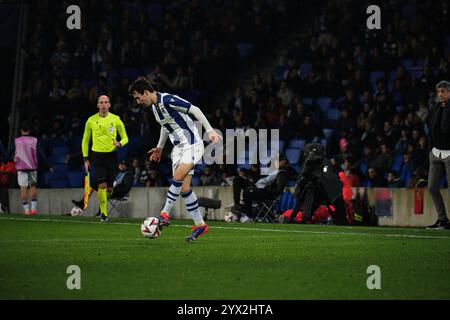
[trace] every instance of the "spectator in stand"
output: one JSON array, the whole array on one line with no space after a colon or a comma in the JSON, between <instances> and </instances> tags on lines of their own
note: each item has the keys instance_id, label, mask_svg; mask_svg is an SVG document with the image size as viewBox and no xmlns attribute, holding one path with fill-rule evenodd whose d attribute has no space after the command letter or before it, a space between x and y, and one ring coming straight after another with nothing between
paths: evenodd
<instances>
[{"instance_id":1,"label":"spectator in stand","mask_svg":"<svg viewBox=\"0 0 450 320\"><path fill-rule=\"evenodd\" d=\"M161 177L158 171L154 170L150 170L148 173L148 178L145 184L145 187L162 187L163 185Z\"/></svg>"},{"instance_id":2,"label":"spectator in stand","mask_svg":"<svg viewBox=\"0 0 450 320\"><path fill-rule=\"evenodd\" d=\"M395 148L395 153L398 154L403 154L407 149L408 144L411 142L410 136L410 133L408 129L404 128L405 129L402 129L400 134L401 134L400 138L397 142Z\"/></svg>"},{"instance_id":3,"label":"spectator in stand","mask_svg":"<svg viewBox=\"0 0 450 320\"><path fill-rule=\"evenodd\" d=\"M133 186L139 186L140 184L140 179L142 170L141 167L140 161L138 158L134 158L132 162L131 171L133 175Z\"/></svg>"},{"instance_id":4,"label":"spectator in stand","mask_svg":"<svg viewBox=\"0 0 450 320\"><path fill-rule=\"evenodd\" d=\"M211 166L207 165L208 166L205 166L203 171L200 177L201 185L204 186L214 186L219 184L218 178L213 170Z\"/></svg>"},{"instance_id":5,"label":"spectator in stand","mask_svg":"<svg viewBox=\"0 0 450 320\"><path fill-rule=\"evenodd\" d=\"M380 172L379 168L375 167L369 167L367 172L367 176L366 187L385 187L387 186L387 182L384 178L379 172Z\"/></svg>"},{"instance_id":6,"label":"spectator in stand","mask_svg":"<svg viewBox=\"0 0 450 320\"><path fill-rule=\"evenodd\" d=\"M414 169L413 175L408 186L410 188L427 188L428 180L427 182L428 173L426 167L420 167L415 170Z\"/></svg>"},{"instance_id":7,"label":"spectator in stand","mask_svg":"<svg viewBox=\"0 0 450 320\"><path fill-rule=\"evenodd\" d=\"M381 148L381 154L378 154L374 160L371 163L372 166L375 166L380 169L380 174L383 175L389 171L389 170L392 166L394 159L394 157L390 148L388 144L384 142L381 145L380 150Z\"/></svg>"},{"instance_id":8,"label":"spectator in stand","mask_svg":"<svg viewBox=\"0 0 450 320\"><path fill-rule=\"evenodd\" d=\"M338 173L339 171L343 172L346 179L350 187L358 187L361 185L360 178L358 174L358 170L355 166L351 161L351 158L344 158L343 162L341 166L337 171Z\"/></svg>"},{"instance_id":9,"label":"spectator in stand","mask_svg":"<svg viewBox=\"0 0 450 320\"><path fill-rule=\"evenodd\" d=\"M402 188L404 187L403 183L399 177L398 171L392 170L390 171L389 171L387 176L388 186L390 188Z\"/></svg>"}]
</instances>

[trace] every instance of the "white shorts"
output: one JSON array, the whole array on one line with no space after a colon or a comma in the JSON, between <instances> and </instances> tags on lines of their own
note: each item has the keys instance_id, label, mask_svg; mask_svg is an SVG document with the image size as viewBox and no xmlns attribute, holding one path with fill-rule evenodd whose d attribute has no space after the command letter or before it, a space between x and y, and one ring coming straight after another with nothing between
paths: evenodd
<instances>
[{"instance_id":1,"label":"white shorts","mask_svg":"<svg viewBox=\"0 0 450 320\"><path fill-rule=\"evenodd\" d=\"M182 163L193 163L194 165L199 162L202 158L204 151L204 147L203 142L195 144L182 147L174 146L174 147L171 153L172 165L172 170L173 175L178 165ZM187 174L194 175L194 168Z\"/></svg>"},{"instance_id":2,"label":"white shorts","mask_svg":"<svg viewBox=\"0 0 450 320\"><path fill-rule=\"evenodd\" d=\"M31 185L35 185L37 181L37 171L17 171L17 173L18 183L20 187L27 187Z\"/></svg>"}]
</instances>

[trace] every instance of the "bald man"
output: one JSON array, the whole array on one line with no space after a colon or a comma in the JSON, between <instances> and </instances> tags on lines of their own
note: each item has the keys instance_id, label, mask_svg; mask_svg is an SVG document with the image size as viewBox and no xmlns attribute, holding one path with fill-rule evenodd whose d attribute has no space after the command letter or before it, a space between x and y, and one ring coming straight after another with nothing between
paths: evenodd
<instances>
[{"instance_id":1,"label":"bald man","mask_svg":"<svg viewBox=\"0 0 450 320\"><path fill-rule=\"evenodd\" d=\"M119 116L109 112L111 105L109 97L105 95L101 95L98 99L97 103L98 113L90 117L86 122L82 142L82 150L86 173L89 174L91 167L91 161L95 171L95 176L98 183L98 197L101 214L101 222L108 222L107 203L107 199L111 194L117 166L117 149L128 143L128 139L125 127ZM92 134L92 146L89 151L89 144ZM117 133L119 133L121 140L117 141Z\"/></svg>"}]
</instances>

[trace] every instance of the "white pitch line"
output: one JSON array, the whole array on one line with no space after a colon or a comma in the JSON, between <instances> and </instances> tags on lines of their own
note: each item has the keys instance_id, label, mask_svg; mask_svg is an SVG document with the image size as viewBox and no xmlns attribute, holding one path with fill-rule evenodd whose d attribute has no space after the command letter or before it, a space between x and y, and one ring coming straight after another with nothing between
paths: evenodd
<instances>
[{"instance_id":1,"label":"white pitch line","mask_svg":"<svg viewBox=\"0 0 450 320\"><path fill-rule=\"evenodd\" d=\"M337 235L375 236L384 237L407 238L430 239L450 239L450 236L439 236L419 235L397 234L386 234L372 233L350 232L326 231L298 230L289 230L271 229L263 228L265 229L254 228L232 227L210 226L211 229L239 230L248 231L256 231L282 233L291 233L314 234ZM30 221L53 222L73 223L90 224L102 224L101 222L89 221L69 220L47 219L22 218L4 217L0 217L0 220L11 220ZM139 223L118 222L114 222L113 225L131 225L135 226ZM176 227L191 228L191 225L171 225L171 227Z\"/></svg>"}]
</instances>

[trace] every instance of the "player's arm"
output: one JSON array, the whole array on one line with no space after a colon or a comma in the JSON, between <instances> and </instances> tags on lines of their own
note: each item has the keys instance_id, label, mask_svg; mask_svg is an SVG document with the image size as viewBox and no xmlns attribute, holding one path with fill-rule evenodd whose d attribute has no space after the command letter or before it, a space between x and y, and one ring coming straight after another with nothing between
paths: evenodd
<instances>
[{"instance_id":1,"label":"player's arm","mask_svg":"<svg viewBox=\"0 0 450 320\"><path fill-rule=\"evenodd\" d=\"M197 107L193 105L191 105L188 112L189 114L194 116L197 120L201 122L202 125L205 129L210 139L213 143L219 141L221 138L214 130L205 116L201 110Z\"/></svg>"},{"instance_id":2,"label":"player's arm","mask_svg":"<svg viewBox=\"0 0 450 320\"><path fill-rule=\"evenodd\" d=\"M157 148L163 149L164 147L168 137L168 133L166 129L165 128L161 126L159 141L158 140Z\"/></svg>"},{"instance_id":3,"label":"player's arm","mask_svg":"<svg viewBox=\"0 0 450 320\"><path fill-rule=\"evenodd\" d=\"M86 122L82 140L82 152L85 164L85 169L88 174L89 172L90 166L90 162L88 158L89 154L89 144L92 132L91 124L90 123L89 118Z\"/></svg>"},{"instance_id":4,"label":"player's arm","mask_svg":"<svg viewBox=\"0 0 450 320\"><path fill-rule=\"evenodd\" d=\"M119 117L116 124L118 132L121 138L121 139L119 142L121 147L122 147L127 144L129 140L127 135L125 127L123 123Z\"/></svg>"},{"instance_id":5,"label":"player's arm","mask_svg":"<svg viewBox=\"0 0 450 320\"><path fill-rule=\"evenodd\" d=\"M168 137L168 133L166 129L165 128L161 126L160 135L158 143L156 148L151 149L148 153L150 156L150 160L159 162L160 161L163 149Z\"/></svg>"}]
</instances>

